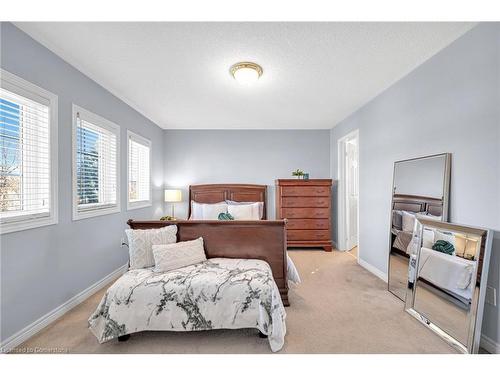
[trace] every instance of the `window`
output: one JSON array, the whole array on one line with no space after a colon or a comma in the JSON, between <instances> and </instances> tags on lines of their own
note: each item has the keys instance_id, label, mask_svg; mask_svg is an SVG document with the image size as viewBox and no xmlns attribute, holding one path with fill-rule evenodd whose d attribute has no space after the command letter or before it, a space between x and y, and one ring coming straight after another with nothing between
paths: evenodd
<instances>
[{"instance_id":1,"label":"window","mask_svg":"<svg viewBox=\"0 0 500 375\"><path fill-rule=\"evenodd\" d=\"M120 130L119 126L74 104L73 106L73 220L81 219L101 215L120 212L119 165L119 142Z\"/></svg>"},{"instance_id":2,"label":"window","mask_svg":"<svg viewBox=\"0 0 500 375\"><path fill-rule=\"evenodd\" d=\"M151 205L150 157L151 151L151 141L144 138L129 131L127 132L128 144L128 195L127 208L130 209L146 207Z\"/></svg>"},{"instance_id":3,"label":"window","mask_svg":"<svg viewBox=\"0 0 500 375\"><path fill-rule=\"evenodd\" d=\"M14 75L4 70L0 70L1 75L0 96L0 233L7 233L57 223L57 96Z\"/></svg>"}]
</instances>

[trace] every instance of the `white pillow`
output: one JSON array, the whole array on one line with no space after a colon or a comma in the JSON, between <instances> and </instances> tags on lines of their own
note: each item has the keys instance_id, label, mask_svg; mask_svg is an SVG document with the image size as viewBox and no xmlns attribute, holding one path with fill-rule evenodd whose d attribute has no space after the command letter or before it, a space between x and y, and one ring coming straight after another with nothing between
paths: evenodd
<instances>
[{"instance_id":1,"label":"white pillow","mask_svg":"<svg viewBox=\"0 0 500 375\"><path fill-rule=\"evenodd\" d=\"M226 200L226 203L228 203L228 205L241 205L252 204L256 203L258 207L259 219L260 220L262 220L264 215L264 202L239 202L230 200Z\"/></svg>"},{"instance_id":2,"label":"white pillow","mask_svg":"<svg viewBox=\"0 0 500 375\"><path fill-rule=\"evenodd\" d=\"M154 272L164 272L195 264L203 262L207 260L204 250L203 242L203 238L199 237L197 240L185 241L167 245L153 245L153 252L155 264Z\"/></svg>"},{"instance_id":3,"label":"white pillow","mask_svg":"<svg viewBox=\"0 0 500 375\"><path fill-rule=\"evenodd\" d=\"M258 202L250 204L234 205L228 205L228 213L232 215L235 220L260 220Z\"/></svg>"},{"instance_id":4,"label":"white pillow","mask_svg":"<svg viewBox=\"0 0 500 375\"><path fill-rule=\"evenodd\" d=\"M442 221L442 217L441 216L437 216L426 213L417 213L416 216L417 219L424 219L436 221Z\"/></svg>"},{"instance_id":5,"label":"white pillow","mask_svg":"<svg viewBox=\"0 0 500 375\"><path fill-rule=\"evenodd\" d=\"M170 225L162 228L142 230L135 230L129 229L125 230L128 239L130 264L128 269L136 269L150 267L155 265L152 249L153 245L171 244L176 242L177 226L175 225Z\"/></svg>"},{"instance_id":6,"label":"white pillow","mask_svg":"<svg viewBox=\"0 0 500 375\"><path fill-rule=\"evenodd\" d=\"M415 221L415 215L406 211L402 211L402 230L404 231L413 233Z\"/></svg>"},{"instance_id":7,"label":"white pillow","mask_svg":"<svg viewBox=\"0 0 500 375\"><path fill-rule=\"evenodd\" d=\"M228 211L228 206L224 201L223 203L213 204L203 204L202 209L202 219L205 220L218 220L218 215L221 213L227 213Z\"/></svg>"},{"instance_id":8,"label":"white pillow","mask_svg":"<svg viewBox=\"0 0 500 375\"><path fill-rule=\"evenodd\" d=\"M433 245L435 241L434 239L435 235L434 230L426 228L423 229L423 234L422 247L428 248L432 248Z\"/></svg>"},{"instance_id":9,"label":"white pillow","mask_svg":"<svg viewBox=\"0 0 500 375\"><path fill-rule=\"evenodd\" d=\"M205 203L199 203L192 200L191 203L191 211L190 220L218 220L218 215L222 212L227 213L227 203L223 201L218 203L211 204Z\"/></svg>"}]
</instances>

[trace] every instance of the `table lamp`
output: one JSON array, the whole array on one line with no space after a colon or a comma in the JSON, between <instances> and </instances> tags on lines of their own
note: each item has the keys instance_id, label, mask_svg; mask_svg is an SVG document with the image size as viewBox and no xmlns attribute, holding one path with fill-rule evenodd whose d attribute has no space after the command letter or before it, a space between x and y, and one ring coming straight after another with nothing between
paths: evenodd
<instances>
[{"instance_id":1,"label":"table lamp","mask_svg":"<svg viewBox=\"0 0 500 375\"><path fill-rule=\"evenodd\" d=\"M181 190L171 189L165 189L164 194L164 201L172 204L172 208L171 211L172 215L171 215L174 219L174 207L175 203L183 201L182 200L182 194Z\"/></svg>"}]
</instances>

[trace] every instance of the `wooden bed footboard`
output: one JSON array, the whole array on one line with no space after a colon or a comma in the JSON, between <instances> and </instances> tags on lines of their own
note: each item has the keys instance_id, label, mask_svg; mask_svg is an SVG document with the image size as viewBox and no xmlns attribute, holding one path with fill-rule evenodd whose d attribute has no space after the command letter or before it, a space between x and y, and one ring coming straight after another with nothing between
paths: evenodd
<instances>
[{"instance_id":1,"label":"wooden bed footboard","mask_svg":"<svg viewBox=\"0 0 500 375\"><path fill-rule=\"evenodd\" d=\"M186 241L195 239L203 236L206 255L209 258L222 257L229 258L258 259L266 261L271 267L275 281L279 289L282 300L285 306L289 306L288 295L285 220L239 221L200 221L196 220L182 221L142 221L128 220L127 224L133 229L145 229L158 228L170 225L177 225L178 229L177 237L178 241Z\"/></svg>"}]
</instances>

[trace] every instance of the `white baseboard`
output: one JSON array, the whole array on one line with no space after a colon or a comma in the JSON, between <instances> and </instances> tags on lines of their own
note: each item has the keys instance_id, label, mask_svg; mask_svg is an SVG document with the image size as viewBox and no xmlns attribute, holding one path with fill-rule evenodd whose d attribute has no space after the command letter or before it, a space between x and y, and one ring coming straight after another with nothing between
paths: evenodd
<instances>
[{"instance_id":1,"label":"white baseboard","mask_svg":"<svg viewBox=\"0 0 500 375\"><path fill-rule=\"evenodd\" d=\"M482 334L481 337L480 346L485 349L490 353L495 354L500 354L500 344L496 342L492 339Z\"/></svg>"},{"instance_id":2,"label":"white baseboard","mask_svg":"<svg viewBox=\"0 0 500 375\"><path fill-rule=\"evenodd\" d=\"M44 328L78 305L119 276L126 272L128 268L128 264L125 264L84 290L79 293L64 303L13 335L3 341L0 345L0 353L7 353L27 340Z\"/></svg>"},{"instance_id":3,"label":"white baseboard","mask_svg":"<svg viewBox=\"0 0 500 375\"><path fill-rule=\"evenodd\" d=\"M382 280L387 283L388 282L388 278L387 274L381 271L377 268L375 267L363 260L358 257L358 264Z\"/></svg>"}]
</instances>

